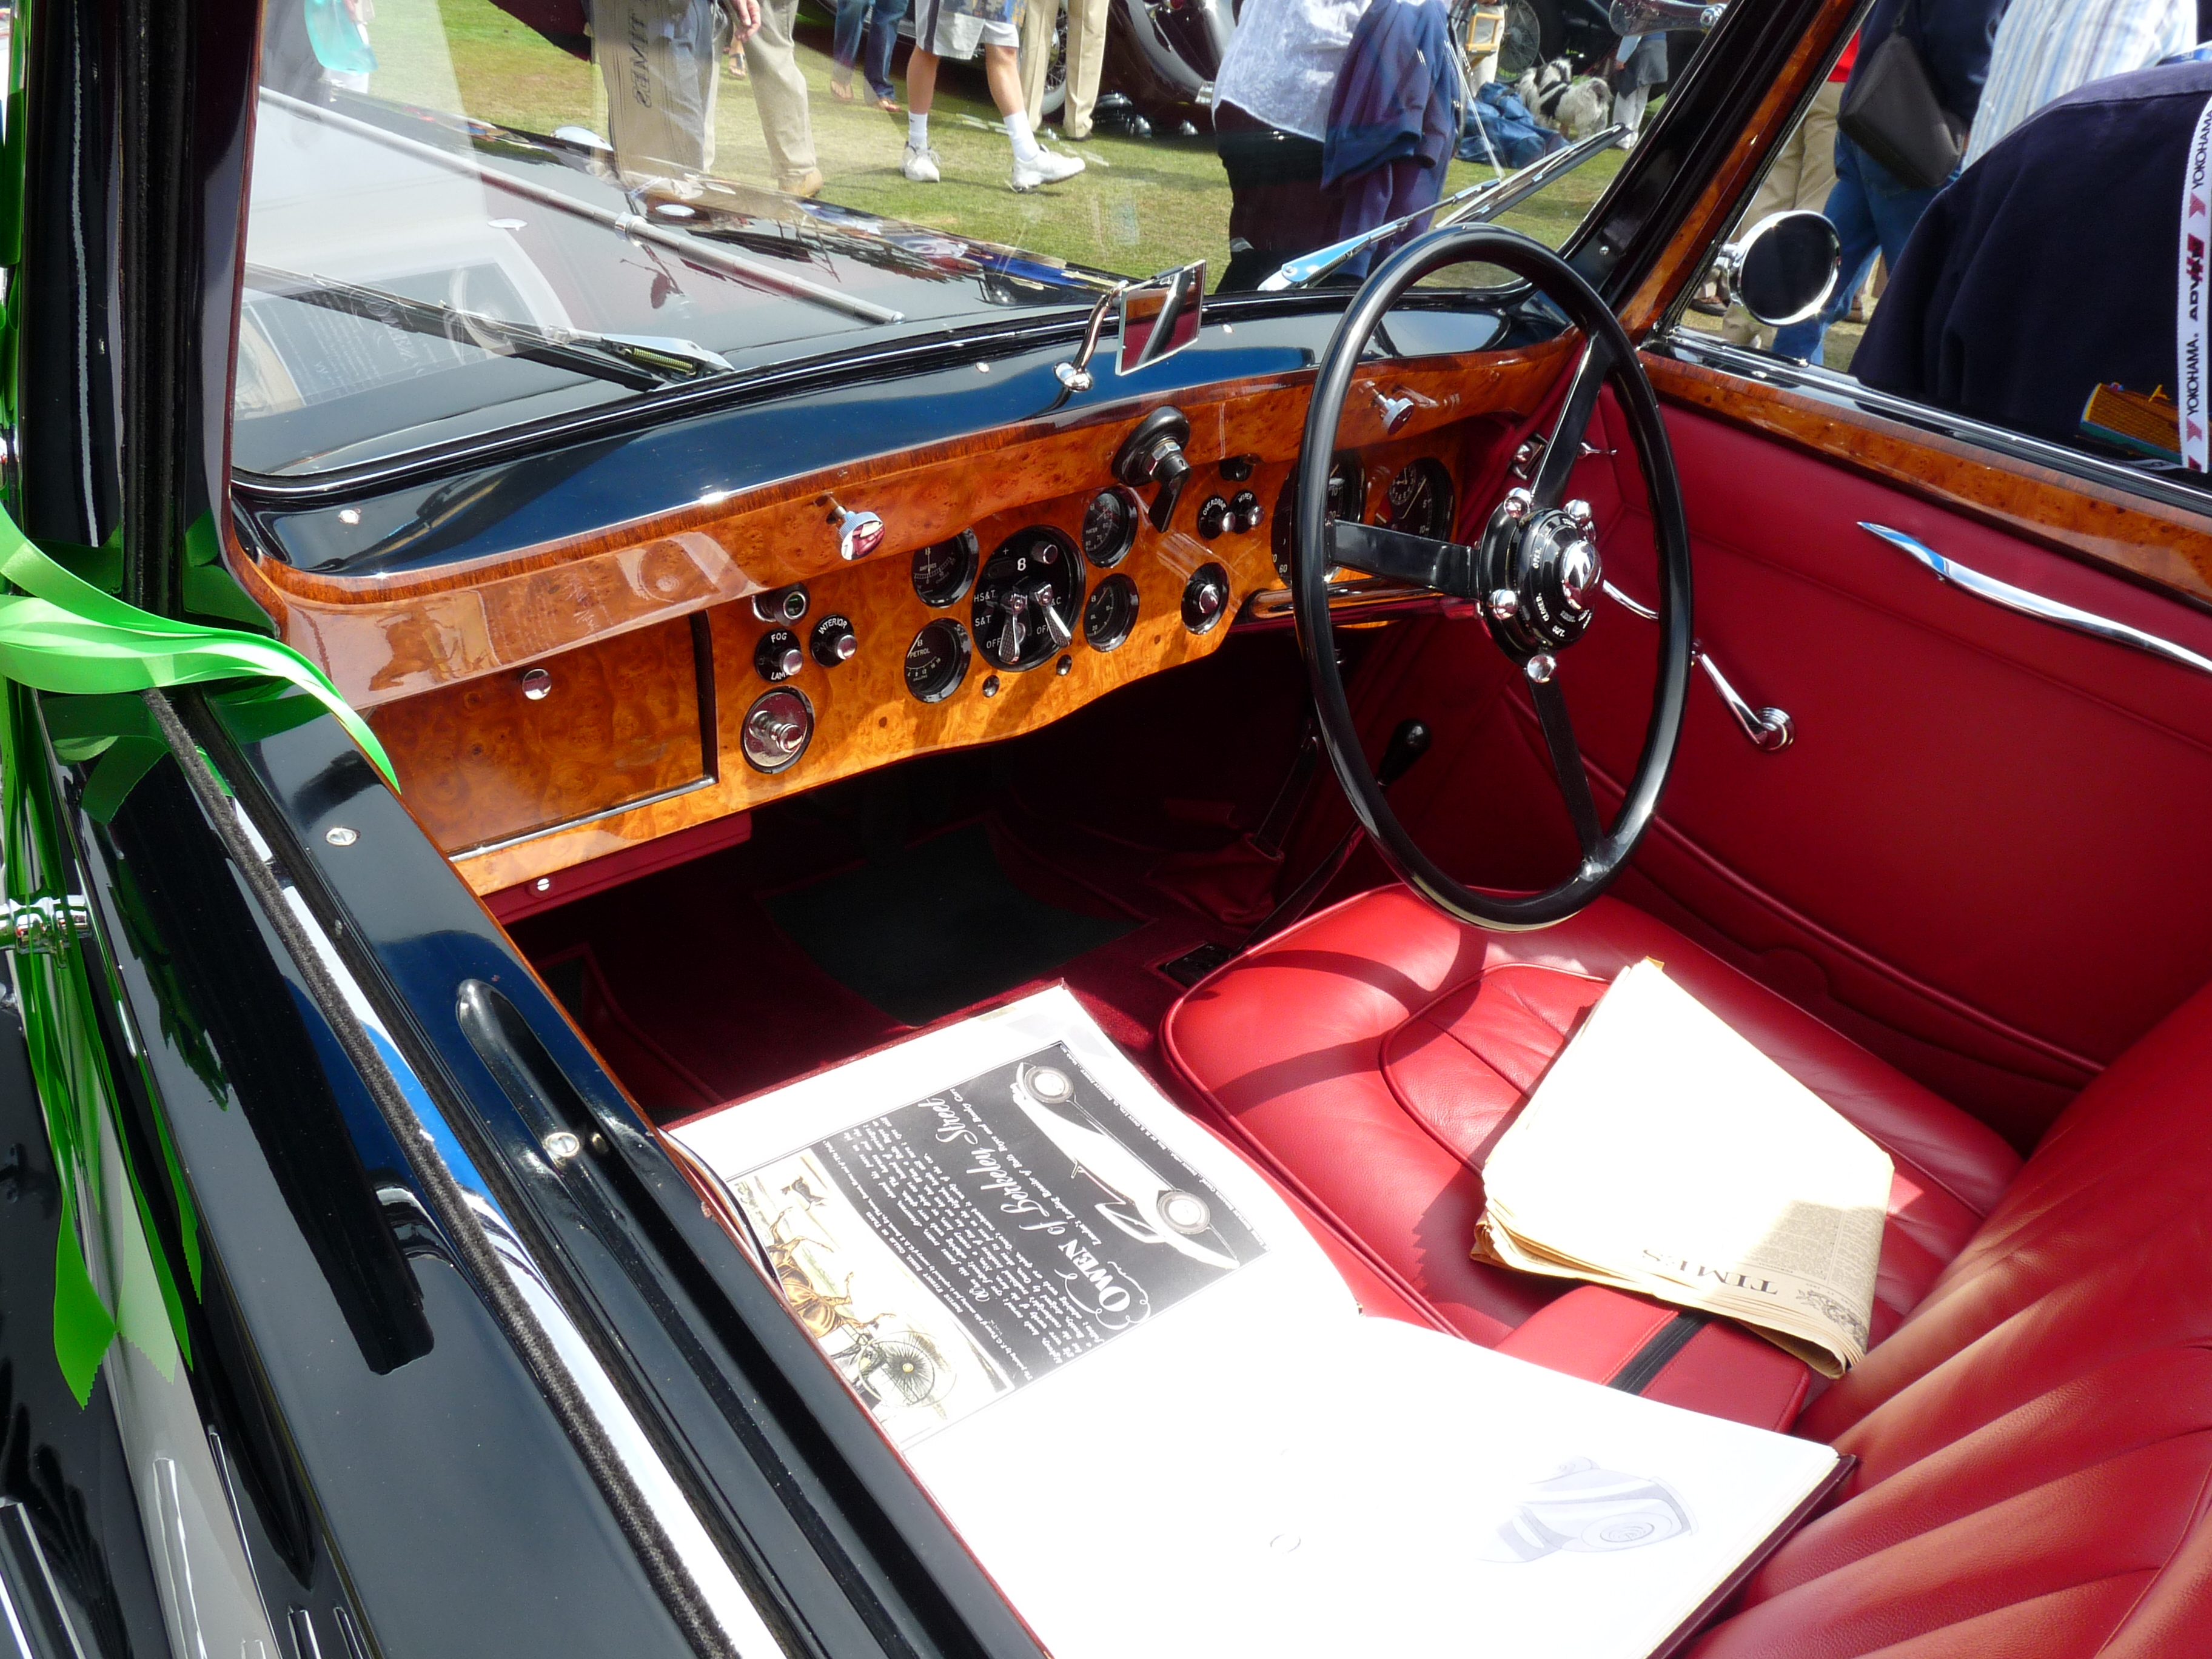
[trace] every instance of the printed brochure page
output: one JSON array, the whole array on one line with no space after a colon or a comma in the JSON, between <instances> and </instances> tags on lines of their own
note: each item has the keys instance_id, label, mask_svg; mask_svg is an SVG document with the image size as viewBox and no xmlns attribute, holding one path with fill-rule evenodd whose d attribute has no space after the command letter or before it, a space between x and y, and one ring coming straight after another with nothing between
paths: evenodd
<instances>
[{"instance_id":1,"label":"printed brochure page","mask_svg":"<svg viewBox=\"0 0 2212 1659\"><path fill-rule=\"evenodd\" d=\"M1828 1448L1670 1407L1528 1364L1437 1332L1362 1315L1323 1251L1258 1173L1160 1095L1060 988L684 1124L674 1133L726 1186L787 1302L1031 1627L1058 1659L1413 1652L1566 1659L1641 1659L1668 1638L1835 1470Z\"/></svg>"}]
</instances>

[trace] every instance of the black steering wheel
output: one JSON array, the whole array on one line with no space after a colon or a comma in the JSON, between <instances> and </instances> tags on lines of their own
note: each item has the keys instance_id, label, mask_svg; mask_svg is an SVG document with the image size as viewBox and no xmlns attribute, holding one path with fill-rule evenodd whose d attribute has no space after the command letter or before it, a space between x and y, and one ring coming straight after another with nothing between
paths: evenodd
<instances>
[{"instance_id":1,"label":"black steering wheel","mask_svg":"<svg viewBox=\"0 0 2212 1659\"><path fill-rule=\"evenodd\" d=\"M1690 547L1680 489L1656 397L1619 322L1589 284L1553 251L1518 233L1479 225L1433 232L1401 250L1368 279L1339 325L1316 374L1296 480L1291 597L1320 732L1331 763L1359 822L1392 870L1433 906L1459 920L1489 928L1516 931L1553 925L1580 911L1617 877L1649 827L1677 748L1694 653ZM1338 567L1417 585L1474 605L1493 641L1524 673L1582 854L1570 878L1541 893L1516 897L1472 889L1448 875L1414 843L1393 812L1362 747L1336 660L1328 600L1328 572ZM1414 284L1437 269L1464 263L1486 264L1522 278L1561 309L1586 343L1529 484L1507 492L1474 548L1328 516L1328 483L1342 409L1362 353L1378 323ZM1650 497L1659 556L1659 671L1642 751L1614 824L1601 827L1560 684L1561 657L1586 631L1607 588L1588 505L1562 499L1602 387L1610 383L1625 410Z\"/></svg>"}]
</instances>

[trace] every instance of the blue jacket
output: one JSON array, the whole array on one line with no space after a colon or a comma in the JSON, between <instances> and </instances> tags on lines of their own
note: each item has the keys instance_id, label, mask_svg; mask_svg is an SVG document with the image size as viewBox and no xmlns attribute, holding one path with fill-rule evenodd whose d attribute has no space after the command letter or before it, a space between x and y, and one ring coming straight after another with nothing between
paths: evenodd
<instances>
[{"instance_id":1,"label":"blue jacket","mask_svg":"<svg viewBox=\"0 0 2212 1659\"><path fill-rule=\"evenodd\" d=\"M1346 201L1338 235L1351 235L1437 201L1460 130L1459 90L1447 13L1442 0L1372 0L1354 30L1335 83L1324 137L1322 188L1341 189Z\"/></svg>"},{"instance_id":2,"label":"blue jacket","mask_svg":"<svg viewBox=\"0 0 2212 1659\"><path fill-rule=\"evenodd\" d=\"M2010 0L1876 0L1862 28L1860 49L1853 68L1851 83L1855 85L1881 44L1887 40L1906 3L1912 7L1912 15L1905 33L1919 51L1943 109L1971 125L1985 84L1996 32Z\"/></svg>"}]
</instances>

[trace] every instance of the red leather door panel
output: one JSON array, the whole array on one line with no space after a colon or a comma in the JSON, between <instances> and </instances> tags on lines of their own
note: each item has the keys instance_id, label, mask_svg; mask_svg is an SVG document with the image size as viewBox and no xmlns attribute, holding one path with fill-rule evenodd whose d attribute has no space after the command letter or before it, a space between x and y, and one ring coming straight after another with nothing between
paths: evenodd
<instances>
[{"instance_id":1,"label":"red leather door panel","mask_svg":"<svg viewBox=\"0 0 2212 1659\"><path fill-rule=\"evenodd\" d=\"M1619 891L1718 950L2027 1147L2086 1079L2212 975L2212 866L2195 842L2212 814L2212 676L1998 609L1951 586L1857 526L1864 520L1906 532L1966 566L2212 653L2212 619L2187 605L1708 416L1674 409L1668 416L1696 549L1698 634L1746 698L1789 712L1797 740L1778 754L1754 750L1700 675L1662 819ZM1534 885L1565 871L1571 845L1526 700L1477 624L1437 623L1407 630L1394 661L1376 664L1366 712L1377 732L1416 713L1441 728L1436 758L1401 785L1399 808L1423 842L1470 880ZM1601 796L1631 769L1647 708L1656 629L1609 604L1560 671ZM1607 453L1583 463L1576 483L1597 510L1608 576L1640 600L1656 592L1647 510L1621 423L1606 411Z\"/></svg>"}]
</instances>

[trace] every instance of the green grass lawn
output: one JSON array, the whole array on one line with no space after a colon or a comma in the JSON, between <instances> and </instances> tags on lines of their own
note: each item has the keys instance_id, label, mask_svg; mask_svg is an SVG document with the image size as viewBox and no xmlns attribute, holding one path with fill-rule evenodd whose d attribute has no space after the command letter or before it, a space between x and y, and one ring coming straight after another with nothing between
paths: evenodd
<instances>
[{"instance_id":1,"label":"green grass lawn","mask_svg":"<svg viewBox=\"0 0 2212 1659\"><path fill-rule=\"evenodd\" d=\"M1063 146L1089 163L1085 174L1043 191L1018 196L1007 187L1011 156L979 67L947 64L939 80L930 135L942 158L944 183L910 185L898 173L906 120L860 105L839 105L830 94L830 31L802 16L798 46L826 200L1124 274L1147 274L1203 257L1216 273L1226 264L1229 191L1209 134L1193 138L1096 137L1089 144ZM371 88L377 96L466 114L540 133L568 123L605 131L605 91L594 69L551 46L486 0L380 0L371 33L380 64ZM769 185L771 173L749 83L723 77L717 106L715 173L742 184ZM1577 223L1621 161L1614 153L1596 158L1503 221L1556 246ZM1454 162L1446 191L1490 176L1489 167ZM903 46L893 70L903 98Z\"/></svg>"}]
</instances>

